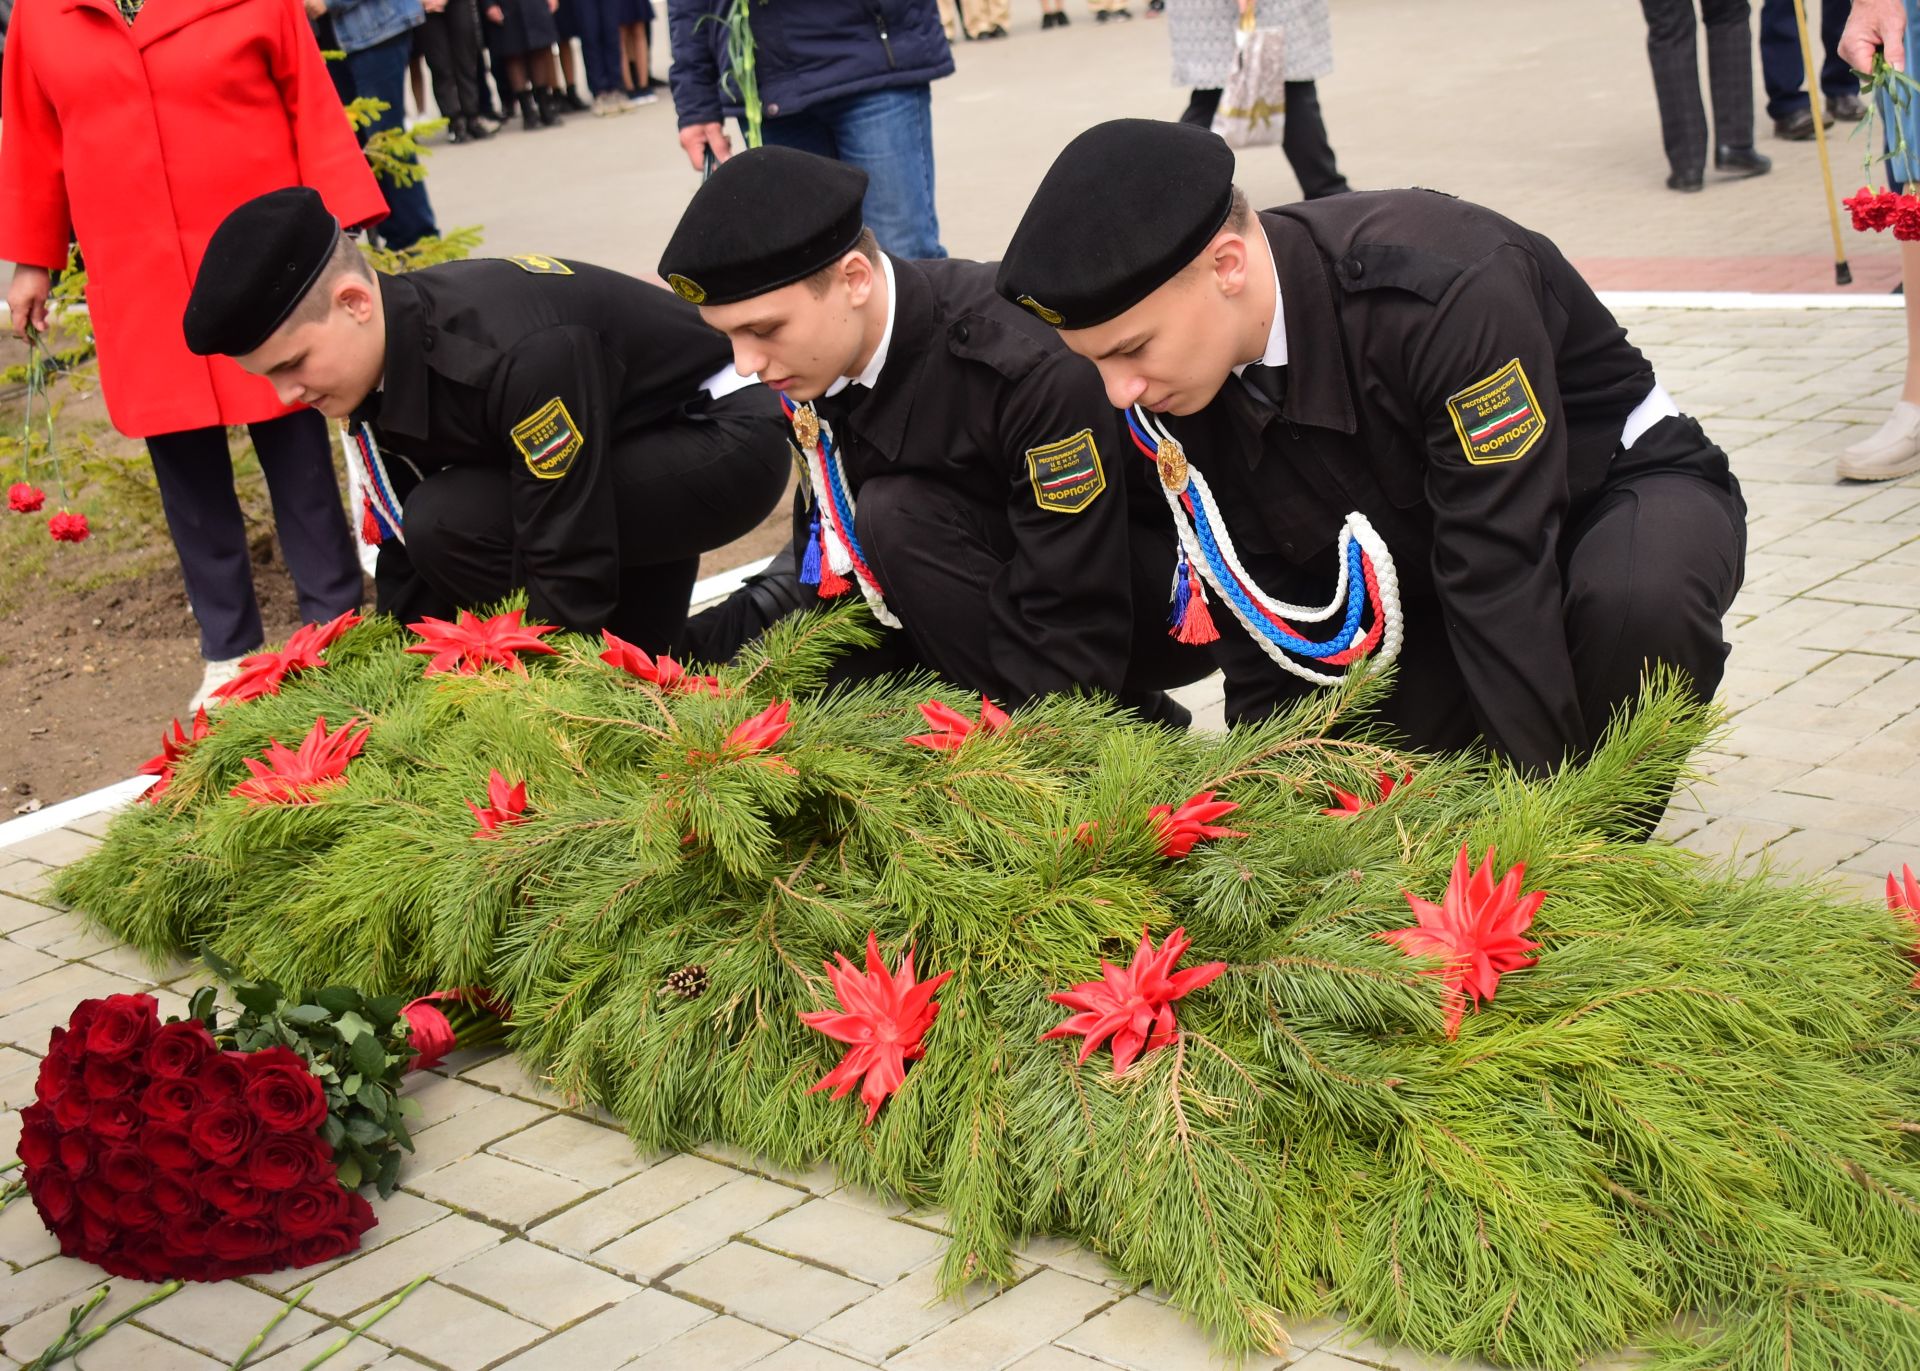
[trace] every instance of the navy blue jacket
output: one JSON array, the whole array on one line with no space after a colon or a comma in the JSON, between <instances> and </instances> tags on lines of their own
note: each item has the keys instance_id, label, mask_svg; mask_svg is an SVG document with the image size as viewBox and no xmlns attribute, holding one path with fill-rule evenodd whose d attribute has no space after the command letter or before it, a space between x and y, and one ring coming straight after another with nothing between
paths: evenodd
<instances>
[{"instance_id":1,"label":"navy blue jacket","mask_svg":"<svg viewBox=\"0 0 1920 1371\"><path fill-rule=\"evenodd\" d=\"M953 59L933 0L751 0L751 22L755 43L755 66L766 119L797 114L822 100L880 89L922 84L953 73ZM725 115L740 117L744 108L730 78L723 16L729 0L669 0L671 51L670 82L680 127L717 122Z\"/></svg>"}]
</instances>

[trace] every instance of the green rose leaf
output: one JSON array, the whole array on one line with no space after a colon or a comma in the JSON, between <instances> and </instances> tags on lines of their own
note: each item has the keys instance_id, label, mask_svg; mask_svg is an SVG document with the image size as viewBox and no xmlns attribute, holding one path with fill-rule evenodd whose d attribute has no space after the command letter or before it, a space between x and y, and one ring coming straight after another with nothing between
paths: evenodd
<instances>
[{"instance_id":1,"label":"green rose leaf","mask_svg":"<svg viewBox=\"0 0 1920 1371\"><path fill-rule=\"evenodd\" d=\"M371 1024L357 1012L349 1011L339 1015L335 1024L336 1030L343 1041L353 1044L364 1036L372 1035L374 1030Z\"/></svg>"},{"instance_id":2,"label":"green rose leaf","mask_svg":"<svg viewBox=\"0 0 1920 1371\"><path fill-rule=\"evenodd\" d=\"M314 1001L336 1015L360 1010L365 1002L360 992L349 987L331 986L321 990L313 996Z\"/></svg>"},{"instance_id":3,"label":"green rose leaf","mask_svg":"<svg viewBox=\"0 0 1920 1371\"><path fill-rule=\"evenodd\" d=\"M332 1011L322 1005L314 1004L301 1004L285 1010L281 1016L284 1021L304 1027L315 1025L329 1021L332 1017Z\"/></svg>"},{"instance_id":4,"label":"green rose leaf","mask_svg":"<svg viewBox=\"0 0 1920 1371\"><path fill-rule=\"evenodd\" d=\"M351 1058L354 1068L364 1076L377 1079L384 1075L388 1062L388 1055L381 1041L369 1032L354 1039L351 1045Z\"/></svg>"}]
</instances>

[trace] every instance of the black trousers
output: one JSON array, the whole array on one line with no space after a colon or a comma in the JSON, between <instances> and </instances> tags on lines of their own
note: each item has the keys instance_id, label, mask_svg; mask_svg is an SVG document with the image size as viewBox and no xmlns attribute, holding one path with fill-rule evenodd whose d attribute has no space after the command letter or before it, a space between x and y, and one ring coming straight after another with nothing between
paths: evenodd
<instances>
[{"instance_id":1,"label":"black trousers","mask_svg":"<svg viewBox=\"0 0 1920 1371\"><path fill-rule=\"evenodd\" d=\"M1699 700L1711 699L1720 683L1728 650L1722 621L1743 580L1746 540L1745 505L1730 474L1725 485L1676 470L1647 469L1651 455L1665 448L1684 466L1690 444L1719 457L1692 419L1665 419L1615 462L1625 478L1605 488L1564 531L1558 545L1566 639L1587 736L1573 741L1576 756L1592 748L1616 711L1635 703L1645 666L1661 662L1683 670ZM1410 593L1403 605L1406 633L1393 688L1376 715L1418 749L1452 751L1477 743L1487 723L1468 692L1446 631L1444 610L1430 594ZM1237 623L1223 622L1220 657L1227 672L1226 713L1229 724L1257 720L1285 707L1312 688L1266 660Z\"/></svg>"},{"instance_id":2,"label":"black trousers","mask_svg":"<svg viewBox=\"0 0 1920 1371\"><path fill-rule=\"evenodd\" d=\"M1348 192L1351 188L1337 166L1317 97L1317 86L1313 81L1285 82L1286 113L1282 133L1282 149L1301 187L1303 199L1313 199ZM1191 93L1189 104L1179 121L1210 128L1222 94L1219 88L1195 88Z\"/></svg>"},{"instance_id":3,"label":"black trousers","mask_svg":"<svg viewBox=\"0 0 1920 1371\"><path fill-rule=\"evenodd\" d=\"M650 652L678 651L701 555L752 531L779 502L791 468L787 426L771 394L757 386L619 438L611 454L622 566L617 609L605 627ZM511 477L506 466L461 466L433 470L403 496L404 545L390 540L381 547L376 578L379 609L409 623L423 615L445 618L501 599L526 582L517 557Z\"/></svg>"},{"instance_id":4,"label":"black trousers","mask_svg":"<svg viewBox=\"0 0 1920 1371\"><path fill-rule=\"evenodd\" d=\"M1705 23L1715 142L1722 147L1752 147L1754 118L1750 0L1699 0L1699 17L1696 21L1695 0L1640 0L1648 30L1647 44L1666 155L1673 173L1691 176L1705 171L1709 133L1698 81L1696 25Z\"/></svg>"},{"instance_id":5,"label":"black trousers","mask_svg":"<svg viewBox=\"0 0 1920 1371\"><path fill-rule=\"evenodd\" d=\"M479 79L482 48L480 21L476 0L448 0L444 10L426 14L424 22L415 32L417 43L431 74L435 100L442 115L453 120L473 118L480 113Z\"/></svg>"},{"instance_id":6,"label":"black trousers","mask_svg":"<svg viewBox=\"0 0 1920 1371\"><path fill-rule=\"evenodd\" d=\"M209 660L231 659L263 646L264 634L252 582L245 523L235 490L226 429L217 426L151 436L146 441L191 607L199 626L202 656ZM362 596L362 574L344 513L328 425L318 411L302 410L248 427L268 488L281 553L294 581L302 621L318 623L359 607Z\"/></svg>"},{"instance_id":7,"label":"black trousers","mask_svg":"<svg viewBox=\"0 0 1920 1371\"><path fill-rule=\"evenodd\" d=\"M1810 108L1806 77L1792 0L1762 0L1759 43L1763 84L1767 95L1766 111L1770 118L1779 119ZM1851 11L1851 0L1824 0L1820 7L1820 44L1814 48L1817 55L1823 47L1826 54L1820 68L1819 82L1825 98L1858 94L1858 80L1850 66L1836 51ZM1811 23L1813 0L1808 0L1805 6Z\"/></svg>"}]
</instances>

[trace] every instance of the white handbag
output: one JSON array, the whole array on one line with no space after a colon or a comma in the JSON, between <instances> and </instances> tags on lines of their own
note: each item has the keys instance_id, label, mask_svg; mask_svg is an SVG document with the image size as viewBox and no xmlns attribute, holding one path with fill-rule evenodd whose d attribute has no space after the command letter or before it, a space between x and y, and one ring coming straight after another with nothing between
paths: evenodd
<instances>
[{"instance_id":1,"label":"white handbag","mask_svg":"<svg viewBox=\"0 0 1920 1371\"><path fill-rule=\"evenodd\" d=\"M1239 26L1236 32L1236 53L1211 128L1231 147L1239 148L1278 144L1282 138L1285 113L1284 32L1277 27L1261 28L1255 27L1256 0L1243 0Z\"/></svg>"}]
</instances>

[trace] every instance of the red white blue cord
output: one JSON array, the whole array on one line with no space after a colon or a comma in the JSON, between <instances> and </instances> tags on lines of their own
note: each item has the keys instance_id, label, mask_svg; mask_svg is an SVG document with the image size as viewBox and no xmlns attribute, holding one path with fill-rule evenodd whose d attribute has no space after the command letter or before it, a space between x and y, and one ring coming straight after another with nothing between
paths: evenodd
<instances>
[{"instance_id":1,"label":"red white blue cord","mask_svg":"<svg viewBox=\"0 0 1920 1371\"><path fill-rule=\"evenodd\" d=\"M354 446L359 456L365 478L362 541L376 547L389 536L404 545L405 540L402 530L402 505L395 493L369 424L363 422L352 435Z\"/></svg>"},{"instance_id":2,"label":"red white blue cord","mask_svg":"<svg viewBox=\"0 0 1920 1371\"><path fill-rule=\"evenodd\" d=\"M818 556L810 544L803 566L816 569L822 561L837 576L857 584L877 620L889 627L898 628L902 625L886 604L881 587L866 561L855 532L855 506L829 425L807 404L804 408L818 425L818 434L811 451L804 454L814 498L815 516L812 537L819 541ZM783 393L780 401L790 423L801 409ZM820 580L822 596L831 595L830 584L823 575Z\"/></svg>"}]
</instances>

